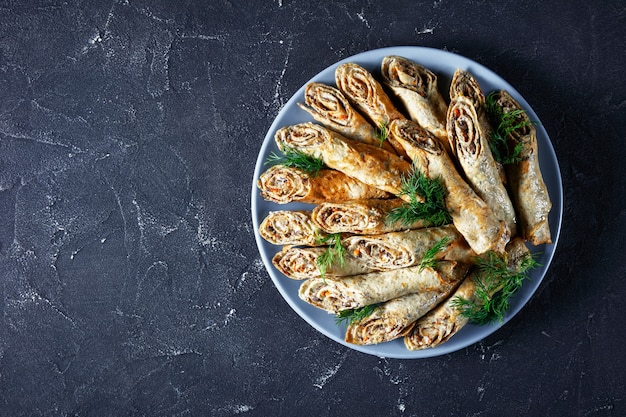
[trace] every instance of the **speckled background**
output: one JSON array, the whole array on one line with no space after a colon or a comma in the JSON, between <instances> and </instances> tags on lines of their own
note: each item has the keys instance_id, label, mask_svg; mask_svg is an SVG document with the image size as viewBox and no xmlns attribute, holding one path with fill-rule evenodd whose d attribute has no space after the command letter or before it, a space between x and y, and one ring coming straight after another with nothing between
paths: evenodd
<instances>
[{"instance_id":1,"label":"speckled background","mask_svg":"<svg viewBox=\"0 0 626 417\"><path fill-rule=\"evenodd\" d=\"M622 76L626 43L626 5L616 1L428 1L342 2L109 0L27 1L0 1L0 416L625 416L625 333L626 224L624 166L626 87ZM319 334L291 310L268 277L254 240L249 202L255 161L263 139L274 117L297 89L318 72L342 58L371 49L398 45L428 46L455 52L486 65L515 86L539 115L552 140L561 168L564 190L563 231L552 266L532 300L511 322L488 338L461 351L421 361L385 359L355 352Z\"/></svg>"}]
</instances>

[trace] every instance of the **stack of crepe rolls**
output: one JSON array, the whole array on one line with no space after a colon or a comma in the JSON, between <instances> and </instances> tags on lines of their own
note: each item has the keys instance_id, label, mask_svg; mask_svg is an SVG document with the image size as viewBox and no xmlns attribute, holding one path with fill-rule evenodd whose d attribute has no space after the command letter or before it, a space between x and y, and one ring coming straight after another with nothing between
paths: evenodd
<instances>
[{"instance_id":1,"label":"stack of crepe rolls","mask_svg":"<svg viewBox=\"0 0 626 417\"><path fill-rule=\"evenodd\" d=\"M372 235L342 235L341 244L346 249L343 265L333 264L325 271L324 276L338 277L378 271L387 271L420 265L426 254L433 246L442 241L447 243L433 256L433 260L447 260L470 264L476 255L453 225L438 226ZM321 247L296 247L287 245L273 257L273 264L287 277L298 280L323 277L317 266L317 261L327 248Z\"/></svg>"},{"instance_id":2,"label":"stack of crepe rolls","mask_svg":"<svg viewBox=\"0 0 626 417\"><path fill-rule=\"evenodd\" d=\"M462 314L460 310L455 307L455 300L459 298L471 301L477 301L477 285L474 278L478 271L473 271L454 292L448 299L430 311L412 324L411 328L406 330L404 341L408 350L418 350L435 347L447 341L470 321ZM522 239L516 237L507 245L506 252L508 263L507 267L512 271L518 271L522 261L529 251Z\"/></svg>"},{"instance_id":3,"label":"stack of crepe rolls","mask_svg":"<svg viewBox=\"0 0 626 417\"><path fill-rule=\"evenodd\" d=\"M336 86L312 83L305 88L305 103L299 104L315 121L279 127L274 137L280 151L292 150L322 160L326 167L315 174L281 164L267 168L257 182L262 198L287 207L269 212L259 227L261 236L269 242L282 247L272 259L274 267L288 278L301 281L298 294L301 300L333 314L375 305L372 313L348 325L345 338L349 343L360 344L380 343L403 337L408 350L434 347L448 340L468 322L452 305L455 296L472 298L475 287L473 279L477 257L493 252L508 255L514 269L516 259L528 251L526 243L537 245L551 242L547 218L551 205L538 163L536 134L532 125L512 131L507 140L523 145L521 162L506 166L506 172L494 159L489 146L490 125L485 106L485 95L476 79L462 68L455 72L449 91L450 100L446 102L437 85L437 76L426 68L402 57L390 56L381 61L381 81L363 67L354 63L340 64L335 73ZM399 220L391 221L388 215L394 210L422 197L406 195L403 181L416 170L429 179L441 181L445 192L445 207L452 220L450 224L437 226L419 218L407 224ZM320 258L333 249L329 237L344 250L340 261L320 268ZM504 113L520 109L519 104L504 90L496 95ZM381 126L389 132L385 142L380 139ZM431 256L430 263L423 264L426 256Z\"/></svg>"},{"instance_id":4,"label":"stack of crepe rolls","mask_svg":"<svg viewBox=\"0 0 626 417\"><path fill-rule=\"evenodd\" d=\"M319 158L330 168L339 171L364 183L404 198L401 194L403 176L408 175L411 170L411 164L399 156L374 145L367 144L349 139L339 133L319 125L308 122L283 127L278 130L275 136L276 143L281 151L288 149L294 149L309 156Z\"/></svg>"},{"instance_id":5,"label":"stack of crepe rolls","mask_svg":"<svg viewBox=\"0 0 626 417\"><path fill-rule=\"evenodd\" d=\"M456 168L454 162L438 140L415 122L406 119L393 121L390 126L390 135L396 139L404 148L416 167L427 177L431 179L440 178L446 190L445 202L452 219L454 225L465 238L472 249L478 254L491 250L502 252L510 237L510 231L504 222L500 221L485 202L459 173Z\"/></svg>"},{"instance_id":6,"label":"stack of crepe rolls","mask_svg":"<svg viewBox=\"0 0 626 417\"><path fill-rule=\"evenodd\" d=\"M448 274L442 274L444 278L441 284L432 289L423 289L417 292L413 292L398 296L380 304L370 315L358 321L350 323L346 331L345 340L350 343L362 345L376 344L393 340L406 335L412 328L415 321L419 319L448 297L463 279L469 268L469 264L457 264L444 261L437 266L436 270L452 269Z\"/></svg>"},{"instance_id":7,"label":"stack of crepe rolls","mask_svg":"<svg viewBox=\"0 0 626 417\"><path fill-rule=\"evenodd\" d=\"M312 82L305 87L305 104L301 103L297 103L299 107L308 112L317 121L321 124L331 129L340 133L348 138L378 146L381 145L377 137L377 130L361 114L356 111L341 91L334 87L320 83ZM385 149L393 152L393 148L388 142L384 142L381 146Z\"/></svg>"},{"instance_id":8,"label":"stack of crepe rolls","mask_svg":"<svg viewBox=\"0 0 626 417\"><path fill-rule=\"evenodd\" d=\"M448 107L439 90L437 75L421 65L399 56L387 56L382 60L381 69L383 82L402 105L410 119L414 121L440 139L445 146L447 146L446 116Z\"/></svg>"},{"instance_id":9,"label":"stack of crepe rolls","mask_svg":"<svg viewBox=\"0 0 626 417\"><path fill-rule=\"evenodd\" d=\"M392 120L405 118L405 116L400 112L387 94L378 80L367 70L358 64L352 63L346 63L339 66L336 70L335 75L335 79L337 86L354 105L360 111L367 117L374 127L382 129L389 124ZM402 147L391 138L388 141L398 154L403 155L404 153Z\"/></svg>"}]
</instances>

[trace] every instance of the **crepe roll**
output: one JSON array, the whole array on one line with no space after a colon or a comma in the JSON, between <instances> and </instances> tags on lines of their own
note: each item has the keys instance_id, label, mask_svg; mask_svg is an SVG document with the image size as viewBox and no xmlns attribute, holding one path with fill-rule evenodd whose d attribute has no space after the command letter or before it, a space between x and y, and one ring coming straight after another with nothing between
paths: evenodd
<instances>
[{"instance_id":1,"label":"crepe roll","mask_svg":"<svg viewBox=\"0 0 626 417\"><path fill-rule=\"evenodd\" d=\"M438 140L434 136L414 122L409 120L397 120L390 125L390 133L404 148L416 167L427 177L432 179L439 178L446 188L445 205L451 216L454 225L477 255L490 250L502 252L510 238L510 232L506 224L498 219L490 208L475 192L461 176L457 170L454 163Z\"/></svg>"},{"instance_id":2,"label":"crepe roll","mask_svg":"<svg viewBox=\"0 0 626 417\"><path fill-rule=\"evenodd\" d=\"M281 204L296 202L315 204L327 201L344 201L366 199L383 199L392 197L392 194L375 187L368 185L341 172L330 169L322 169L315 175L311 175L298 168L281 165L274 165L261 174L257 183L261 196L266 200Z\"/></svg>"},{"instance_id":3,"label":"crepe roll","mask_svg":"<svg viewBox=\"0 0 626 417\"><path fill-rule=\"evenodd\" d=\"M470 248L465 240L452 224L438 227L431 227L400 232L393 232L377 235L355 235L343 239L343 245L349 253L365 265L375 269L395 269L418 265L422 260L427 252L443 239L448 241L435 255L433 259L442 259L466 262L472 262L475 252Z\"/></svg>"},{"instance_id":4,"label":"crepe roll","mask_svg":"<svg viewBox=\"0 0 626 417\"><path fill-rule=\"evenodd\" d=\"M481 271L475 270L466 277L458 288L451 294L449 298L414 323L411 330L407 333L404 339L405 345L409 350L417 350L435 347L447 341L468 323L469 319L462 314L462 310L458 309L455 304L455 299L460 298L472 301L478 301L476 293L477 284L475 277ZM508 268L512 270L519 270L521 262L530 253L522 240L516 238L509 243L506 250L508 262Z\"/></svg>"},{"instance_id":5,"label":"crepe roll","mask_svg":"<svg viewBox=\"0 0 626 417\"><path fill-rule=\"evenodd\" d=\"M442 261L434 268L427 267L422 269L418 266L388 271L377 272L343 277L329 277L308 279L301 284L298 295L305 302L332 313L337 313L343 310L360 308L369 305L384 302L407 294L438 290L452 281L458 281L465 274L466 265L451 261Z\"/></svg>"},{"instance_id":6,"label":"crepe roll","mask_svg":"<svg viewBox=\"0 0 626 417\"><path fill-rule=\"evenodd\" d=\"M476 78L469 72L459 68L455 72L451 81L449 92L450 99L451 101L459 97L468 97L481 112L485 105L485 95Z\"/></svg>"},{"instance_id":7,"label":"crepe roll","mask_svg":"<svg viewBox=\"0 0 626 417\"><path fill-rule=\"evenodd\" d=\"M459 97L465 97L474 105L482 130L489 132L492 128L487 112L486 97L476 78L470 72L461 69L457 69L454 74L451 83L449 93L451 102ZM507 177L504 167L500 162L496 162L498 172L503 183L507 184ZM455 152L454 146L451 142L450 147L451 152Z\"/></svg>"},{"instance_id":8,"label":"crepe roll","mask_svg":"<svg viewBox=\"0 0 626 417\"><path fill-rule=\"evenodd\" d=\"M267 241L275 245L298 245L317 246L321 245L320 239L328 235L311 220L311 211L303 210L289 211L291 210L279 210L277 211L271 211L263 220L259 226L259 234Z\"/></svg>"},{"instance_id":9,"label":"crepe roll","mask_svg":"<svg viewBox=\"0 0 626 417\"><path fill-rule=\"evenodd\" d=\"M317 261L320 256L328 249L323 245L322 247L286 247L280 252L276 253L272 260L273 265L286 276L295 280L302 280L322 277ZM375 269L369 267L349 254L345 254L342 264L335 262L325 267L323 277L333 277L355 275L367 273L375 271Z\"/></svg>"},{"instance_id":10,"label":"crepe roll","mask_svg":"<svg viewBox=\"0 0 626 417\"><path fill-rule=\"evenodd\" d=\"M408 225L403 222L395 222L388 219L389 212L405 204L404 200L397 198L384 200L380 199L369 199L339 202L327 202L319 204L313 209L312 218L323 230L329 233L375 234L419 228L428 226L423 220L418 220Z\"/></svg>"},{"instance_id":11,"label":"crepe roll","mask_svg":"<svg viewBox=\"0 0 626 417\"><path fill-rule=\"evenodd\" d=\"M388 56L383 59L381 67L383 81L403 105L410 119L418 123L437 137L447 148L448 144L446 124L447 105L439 90L437 77L433 72L421 65L402 57L396 56Z\"/></svg>"},{"instance_id":12,"label":"crepe roll","mask_svg":"<svg viewBox=\"0 0 626 417\"><path fill-rule=\"evenodd\" d=\"M470 321L459 312L453 305L453 301L455 297L460 297L466 299L472 299L475 293L476 285L473 279L473 275L471 273L446 301L415 322L413 324L405 336L404 341L405 345L408 350L419 350L429 348L433 348L447 341L462 328Z\"/></svg>"},{"instance_id":13,"label":"crepe roll","mask_svg":"<svg viewBox=\"0 0 626 417\"><path fill-rule=\"evenodd\" d=\"M496 102L505 114L517 110L516 121L515 125L520 127L513 130L507 139L511 142L509 147L514 148L521 143L520 161L506 166L509 179L511 192L517 209L521 235L533 245L547 244L552 242L548 219L552 204L539 166L538 155L538 147L535 127L517 101L507 91L500 91L496 97Z\"/></svg>"},{"instance_id":14,"label":"crepe roll","mask_svg":"<svg viewBox=\"0 0 626 417\"><path fill-rule=\"evenodd\" d=\"M335 72L335 79L337 87L360 112L365 115L374 126L380 129L389 125L392 120L405 118L405 116L398 110L380 84L370 72L361 66L355 63L344 63L337 68ZM402 154L404 152L402 148L395 143L391 137L389 141L395 150Z\"/></svg>"},{"instance_id":15,"label":"crepe roll","mask_svg":"<svg viewBox=\"0 0 626 417\"><path fill-rule=\"evenodd\" d=\"M348 139L338 133L317 124L307 122L283 127L276 132L275 139L278 146L281 150L288 148L294 149L314 157L321 158L326 166L341 172L364 183L404 198L409 198L402 195L402 176L411 171L411 164L401 157L378 147Z\"/></svg>"},{"instance_id":16,"label":"crepe roll","mask_svg":"<svg viewBox=\"0 0 626 417\"><path fill-rule=\"evenodd\" d=\"M359 345L369 345L381 343L393 340L403 336L410 330L413 323L427 313L447 297L457 286L464 274L458 273L458 280L450 280L442 284L437 290L408 294L388 301L380 305L368 316L348 326L345 337L346 342Z\"/></svg>"},{"instance_id":17,"label":"crepe roll","mask_svg":"<svg viewBox=\"0 0 626 417\"><path fill-rule=\"evenodd\" d=\"M387 142L380 143L376 128L371 124L357 111L352 106L348 100L341 91L334 87L320 83L314 82L307 84L305 91L305 104L298 103L299 107L306 111L319 123L343 135L348 138L371 144L377 146L381 146L385 149L393 152L391 145Z\"/></svg>"},{"instance_id":18,"label":"crepe roll","mask_svg":"<svg viewBox=\"0 0 626 417\"><path fill-rule=\"evenodd\" d=\"M450 104L447 116L447 127L450 143L467 180L475 191L489 206L498 219L505 222L513 236L516 232L517 222L515 210L507 190L502 182L498 166L493 157L489 144L489 137L490 133L479 121L475 106L470 99L464 96L457 96Z\"/></svg>"}]
</instances>

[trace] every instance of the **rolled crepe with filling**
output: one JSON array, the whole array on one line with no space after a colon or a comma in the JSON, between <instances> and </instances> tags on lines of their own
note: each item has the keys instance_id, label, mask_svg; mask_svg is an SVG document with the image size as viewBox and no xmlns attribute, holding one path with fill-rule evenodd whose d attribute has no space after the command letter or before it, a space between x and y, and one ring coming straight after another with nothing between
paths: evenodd
<instances>
[{"instance_id":1,"label":"rolled crepe with filling","mask_svg":"<svg viewBox=\"0 0 626 417\"><path fill-rule=\"evenodd\" d=\"M408 350L418 350L435 347L447 341L470 321L459 312L454 306L453 301L457 296L469 300L474 299L476 285L473 278L473 273L465 278L461 284L448 299L412 324L409 329L405 332L404 341L405 345Z\"/></svg>"},{"instance_id":2,"label":"rolled crepe with filling","mask_svg":"<svg viewBox=\"0 0 626 417\"><path fill-rule=\"evenodd\" d=\"M510 184L511 193L517 209L521 235L534 245L552 243L548 219L552 204L539 166L538 155L538 147L535 128L525 111L519 112L519 110L523 110L517 101L506 91L499 91L496 97L496 103L501 106L504 113L518 111L515 123L519 127L511 132L508 139L512 149L521 144L520 161L506 166Z\"/></svg>"},{"instance_id":3,"label":"rolled crepe with filling","mask_svg":"<svg viewBox=\"0 0 626 417\"><path fill-rule=\"evenodd\" d=\"M481 254L489 250L502 252L510 237L510 232L504 222L499 221L491 209L472 189L456 170L455 165L438 140L415 122L408 120L398 120L391 123L390 128L390 133L404 148L416 167L427 177L432 179L440 178L446 190L445 199L446 207L450 214L454 225L477 254Z\"/></svg>"},{"instance_id":4,"label":"rolled crepe with filling","mask_svg":"<svg viewBox=\"0 0 626 417\"><path fill-rule=\"evenodd\" d=\"M449 91L450 100L454 100L458 97L463 96L469 98L481 112L484 110L485 102L485 95L475 77L467 71L458 68L453 75Z\"/></svg>"},{"instance_id":5,"label":"rolled crepe with filling","mask_svg":"<svg viewBox=\"0 0 626 417\"><path fill-rule=\"evenodd\" d=\"M345 337L346 342L361 345L370 345L390 341L403 336L410 330L413 323L432 309L447 297L457 286L467 272L468 266L463 274L459 269L458 280L452 279L442 284L438 290L408 294L388 301L380 305L368 316L348 326Z\"/></svg>"},{"instance_id":6,"label":"rolled crepe with filling","mask_svg":"<svg viewBox=\"0 0 626 417\"><path fill-rule=\"evenodd\" d=\"M396 222L388 220L389 212L405 204L404 200L397 198L384 200L380 199L369 199L341 202L328 202L319 204L312 211L312 220L328 233L375 234L420 228L428 225L422 220L418 220L409 225L400 221Z\"/></svg>"},{"instance_id":7,"label":"rolled crepe with filling","mask_svg":"<svg viewBox=\"0 0 626 417\"><path fill-rule=\"evenodd\" d=\"M348 100L341 91L334 87L320 83L315 82L307 84L305 91L305 104L297 103L301 108L309 113L316 121L348 138L371 144L376 146L380 146L389 151L395 152L389 143L385 142L381 145L376 128L369 123L363 116L354 109Z\"/></svg>"},{"instance_id":8,"label":"rolled crepe with filling","mask_svg":"<svg viewBox=\"0 0 626 417\"><path fill-rule=\"evenodd\" d=\"M407 199L407 195L402 195L402 177L411 170L411 164L399 156L378 147L348 139L338 133L319 125L311 123L303 123L283 127L276 132L275 139L279 149L292 148L311 156L321 158L326 166L339 171L364 183Z\"/></svg>"},{"instance_id":9,"label":"rolled crepe with filling","mask_svg":"<svg viewBox=\"0 0 626 417\"><path fill-rule=\"evenodd\" d=\"M448 243L435 254L434 259L443 259L471 263L476 254L468 245L463 237L452 224L438 227L431 227L400 232L393 232L377 235L360 235L345 237L342 242L347 251L362 263L374 269L395 269L418 265L422 260L427 252L443 239L447 239Z\"/></svg>"},{"instance_id":10,"label":"rolled crepe with filling","mask_svg":"<svg viewBox=\"0 0 626 417\"><path fill-rule=\"evenodd\" d=\"M474 76L467 71L461 69L457 69L454 74L451 83L449 93L451 102L459 97L466 97L474 106L481 129L489 135L492 129L487 112L485 95L478 82ZM507 184L507 179L503 165L497 161L496 164L502 183ZM455 153L454 143L450 142L450 150Z\"/></svg>"},{"instance_id":11,"label":"rolled crepe with filling","mask_svg":"<svg viewBox=\"0 0 626 417\"><path fill-rule=\"evenodd\" d=\"M297 245L318 246L323 244L318 241L328 235L311 220L311 211L303 210L289 211L291 210L279 210L277 211L270 211L261 223L259 227L259 234L267 241L276 245Z\"/></svg>"},{"instance_id":12,"label":"rolled crepe with filling","mask_svg":"<svg viewBox=\"0 0 626 417\"><path fill-rule=\"evenodd\" d=\"M335 72L335 79L337 87L360 112L365 115L376 128L381 129L387 126L392 120L406 118L395 106L381 85L369 71L357 64L353 63L344 63L337 68ZM395 150L403 154L403 149L390 138L387 138Z\"/></svg>"},{"instance_id":13,"label":"rolled crepe with filling","mask_svg":"<svg viewBox=\"0 0 626 417\"><path fill-rule=\"evenodd\" d=\"M341 277L329 277L308 279L301 284L298 295L305 302L332 313L336 313L343 310L360 308L372 304L384 302L407 294L437 290L451 281L457 281L464 275L466 267L462 264L451 261L442 261L434 268L427 267L422 269L418 266L388 271Z\"/></svg>"},{"instance_id":14,"label":"rolled crepe with filling","mask_svg":"<svg viewBox=\"0 0 626 417\"><path fill-rule=\"evenodd\" d=\"M383 199L392 197L392 194L375 187L366 184L339 171L330 169L322 169L315 175L311 175L298 168L281 165L274 165L261 174L257 183L261 196L266 200L281 204L296 202L315 204L327 201L344 201L366 199Z\"/></svg>"},{"instance_id":15,"label":"rolled crepe with filling","mask_svg":"<svg viewBox=\"0 0 626 417\"><path fill-rule=\"evenodd\" d=\"M410 118L441 140L444 146L448 147L446 124L447 105L440 92L437 83L437 76L427 68L403 57L395 56L388 56L383 59L381 66L383 81L403 105Z\"/></svg>"},{"instance_id":16,"label":"rolled crepe with filling","mask_svg":"<svg viewBox=\"0 0 626 417\"><path fill-rule=\"evenodd\" d=\"M447 127L450 143L467 180L478 195L487 203L498 219L505 222L512 235L515 235L517 221L514 206L502 181L497 164L493 157L489 144L489 133L479 121L475 106L470 99L464 96L459 96L451 101L447 116Z\"/></svg>"},{"instance_id":17,"label":"rolled crepe with filling","mask_svg":"<svg viewBox=\"0 0 626 417\"><path fill-rule=\"evenodd\" d=\"M462 315L462 311L455 306L455 301L457 297L472 301L477 301L475 275L480 272L475 270L466 277L461 284L448 299L418 320L414 324L404 338L405 346L410 350L417 350L435 347L447 341L469 322L468 318ZM508 269L519 270L522 260L530 253L521 239L515 237L507 246Z\"/></svg>"},{"instance_id":18,"label":"rolled crepe with filling","mask_svg":"<svg viewBox=\"0 0 626 417\"><path fill-rule=\"evenodd\" d=\"M288 277L295 280L306 280L304 279L323 277L318 267L317 260L328 248L324 247L286 247L275 255L272 260L274 266L281 272ZM324 277L333 277L355 275L367 273L375 271L375 269L369 267L347 253L344 257L344 261L342 265L337 262L328 265L325 270Z\"/></svg>"}]
</instances>

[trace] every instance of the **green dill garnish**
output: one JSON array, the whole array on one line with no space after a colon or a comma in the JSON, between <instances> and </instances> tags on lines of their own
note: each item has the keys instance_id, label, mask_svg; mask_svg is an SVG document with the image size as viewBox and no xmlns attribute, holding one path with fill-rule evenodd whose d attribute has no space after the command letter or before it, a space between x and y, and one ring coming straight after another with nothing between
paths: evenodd
<instances>
[{"instance_id":1,"label":"green dill garnish","mask_svg":"<svg viewBox=\"0 0 626 417\"><path fill-rule=\"evenodd\" d=\"M386 122L385 124L384 122L380 124L376 130L376 136L379 142L380 147L382 147L385 140L387 140L389 135L389 131Z\"/></svg>"},{"instance_id":2,"label":"green dill garnish","mask_svg":"<svg viewBox=\"0 0 626 417\"><path fill-rule=\"evenodd\" d=\"M417 169L414 169L412 173L402 178L401 195L408 195L411 200L402 205L393 209L387 216L388 221L394 223L400 223L408 226L420 220L424 221L427 225L438 226L447 224L451 222L451 217L445 206L445 188L441 180L438 178L431 179L427 177Z\"/></svg>"},{"instance_id":3,"label":"green dill garnish","mask_svg":"<svg viewBox=\"0 0 626 417\"><path fill-rule=\"evenodd\" d=\"M524 145L520 141L511 149L508 139L512 132L536 123L529 120L525 115L525 111L521 109L513 110L509 112L504 112L502 108L497 102L497 92L493 91L486 97L485 106L494 128L489 139L489 145L493 155L494 159L502 164L508 164L517 163L521 161L520 155Z\"/></svg>"},{"instance_id":4,"label":"green dill garnish","mask_svg":"<svg viewBox=\"0 0 626 417\"><path fill-rule=\"evenodd\" d=\"M316 236L316 243L319 245L327 244L328 245L325 251L316 258L316 263L322 277L324 277L326 272L329 267L335 264L339 264L339 266L343 267L345 263L346 250L341 241L341 233L334 233L323 236Z\"/></svg>"},{"instance_id":5,"label":"green dill garnish","mask_svg":"<svg viewBox=\"0 0 626 417\"><path fill-rule=\"evenodd\" d=\"M279 155L274 152L270 153L265 162L265 165L272 164L281 164L285 166L298 168L306 172L312 176L316 176L321 169L325 167L325 165L322 159L308 155L300 151L290 148L286 148L282 150L282 155Z\"/></svg>"},{"instance_id":6,"label":"green dill garnish","mask_svg":"<svg viewBox=\"0 0 626 417\"><path fill-rule=\"evenodd\" d=\"M507 255L500 255L494 252L488 252L486 256L477 258L477 272L472 276L476 286L475 294L476 298L471 300L455 296L451 304L473 323L483 325L496 320L502 321L504 314L509 308L509 298L522 287L523 282L527 277L526 273L539 265L530 252L524 256L515 270L510 269L507 265Z\"/></svg>"},{"instance_id":7,"label":"green dill garnish","mask_svg":"<svg viewBox=\"0 0 626 417\"><path fill-rule=\"evenodd\" d=\"M419 271L421 272L424 268L428 267L433 268L437 265L438 261L436 258L437 254L445 249L445 248L452 239L448 236L445 236L437 242L431 248L427 250L423 257L422 261L420 262L420 266Z\"/></svg>"},{"instance_id":8,"label":"green dill garnish","mask_svg":"<svg viewBox=\"0 0 626 417\"><path fill-rule=\"evenodd\" d=\"M371 315L379 306L376 304L371 304L360 308L344 310L336 314L335 319L336 324L340 325L343 324L351 325L358 322L363 319Z\"/></svg>"}]
</instances>

